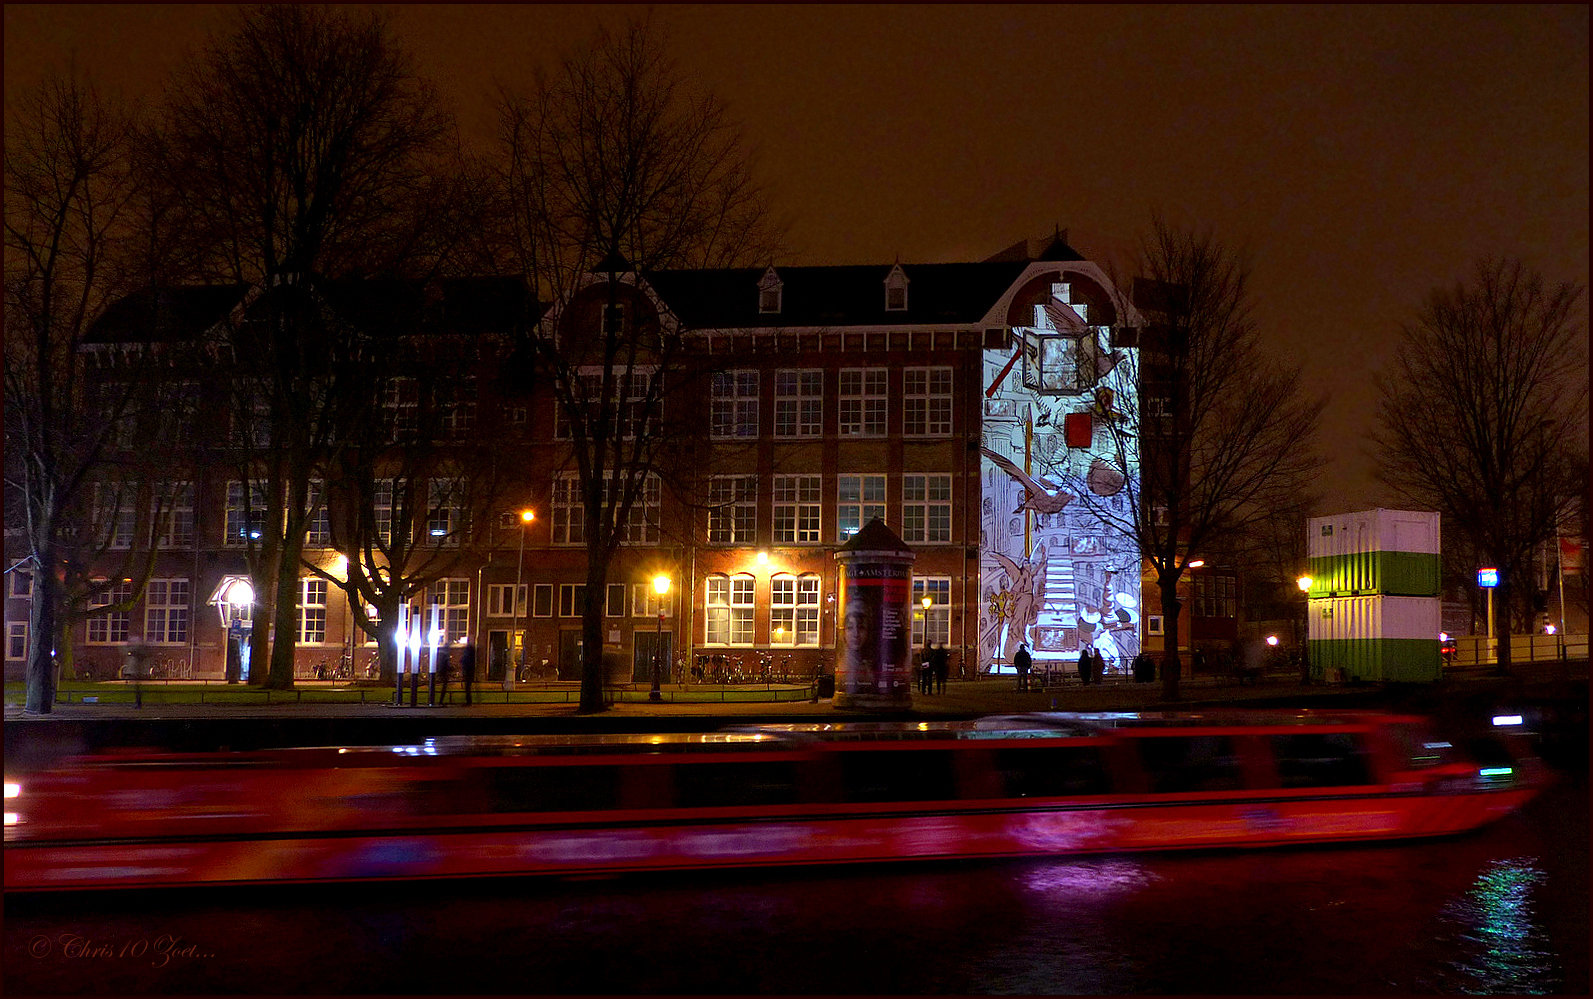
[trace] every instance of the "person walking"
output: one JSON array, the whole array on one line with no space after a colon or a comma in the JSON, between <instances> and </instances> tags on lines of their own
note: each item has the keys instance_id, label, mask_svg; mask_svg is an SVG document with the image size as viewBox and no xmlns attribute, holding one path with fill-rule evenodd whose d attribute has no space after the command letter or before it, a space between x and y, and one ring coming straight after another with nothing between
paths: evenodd
<instances>
[{"instance_id":1,"label":"person walking","mask_svg":"<svg viewBox=\"0 0 1593 999\"><path fill-rule=\"evenodd\" d=\"M1029 688L1029 675L1032 663L1032 658L1029 652L1026 642L1020 642L1014 657L1014 662L1018 678L1018 689L1026 692Z\"/></svg>"},{"instance_id":2,"label":"person walking","mask_svg":"<svg viewBox=\"0 0 1593 999\"><path fill-rule=\"evenodd\" d=\"M475 663L475 653L473 644L467 642L461 651L459 663L460 678L463 688L465 707L471 706L472 700L472 687Z\"/></svg>"},{"instance_id":3,"label":"person walking","mask_svg":"<svg viewBox=\"0 0 1593 999\"><path fill-rule=\"evenodd\" d=\"M949 652L943 644L935 647L931 655L931 661L936 693L941 694L945 693L949 670Z\"/></svg>"},{"instance_id":4,"label":"person walking","mask_svg":"<svg viewBox=\"0 0 1593 999\"><path fill-rule=\"evenodd\" d=\"M1080 678L1081 685L1088 685L1091 681L1091 674L1093 663L1093 659L1089 648L1085 647L1080 653L1078 661L1078 671Z\"/></svg>"},{"instance_id":5,"label":"person walking","mask_svg":"<svg viewBox=\"0 0 1593 999\"><path fill-rule=\"evenodd\" d=\"M932 647L927 637L918 666L918 692L927 695L932 693L932 676L931 671Z\"/></svg>"}]
</instances>

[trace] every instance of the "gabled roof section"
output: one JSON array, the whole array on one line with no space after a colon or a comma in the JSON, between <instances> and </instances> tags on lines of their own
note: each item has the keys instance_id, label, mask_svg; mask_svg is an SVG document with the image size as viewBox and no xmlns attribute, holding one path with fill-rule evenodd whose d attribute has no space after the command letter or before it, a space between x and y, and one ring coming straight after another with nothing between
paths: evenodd
<instances>
[{"instance_id":1,"label":"gabled roof section","mask_svg":"<svg viewBox=\"0 0 1593 999\"><path fill-rule=\"evenodd\" d=\"M894 268L890 265L783 267L777 272L782 283L782 308L780 314L759 313L757 297L747 293L768 271L760 268L651 272L645 279L688 329L738 329L780 327L816 328L897 325L977 324L1026 270L1028 260L977 263L913 264L903 266L914 282L906 311L886 311L883 283Z\"/></svg>"},{"instance_id":2,"label":"gabled roof section","mask_svg":"<svg viewBox=\"0 0 1593 999\"><path fill-rule=\"evenodd\" d=\"M87 344L182 342L192 339L222 320L243 301L249 290L246 284L175 286L150 289L134 293L112 303L87 331L84 340Z\"/></svg>"}]
</instances>

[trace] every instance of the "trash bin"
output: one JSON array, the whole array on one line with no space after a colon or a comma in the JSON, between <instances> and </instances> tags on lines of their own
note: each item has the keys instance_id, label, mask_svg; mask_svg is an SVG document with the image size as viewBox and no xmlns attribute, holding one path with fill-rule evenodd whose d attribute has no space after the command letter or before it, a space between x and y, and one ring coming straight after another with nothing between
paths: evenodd
<instances>
[{"instance_id":1,"label":"trash bin","mask_svg":"<svg viewBox=\"0 0 1593 999\"><path fill-rule=\"evenodd\" d=\"M818 679L818 696L822 699L833 698L835 691L835 678L833 673L823 673Z\"/></svg>"}]
</instances>

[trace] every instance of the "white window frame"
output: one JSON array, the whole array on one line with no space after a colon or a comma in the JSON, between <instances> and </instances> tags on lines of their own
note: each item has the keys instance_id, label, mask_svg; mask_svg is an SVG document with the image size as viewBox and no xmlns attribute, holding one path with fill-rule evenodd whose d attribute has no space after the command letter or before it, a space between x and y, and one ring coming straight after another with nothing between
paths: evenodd
<instances>
[{"instance_id":1,"label":"white window frame","mask_svg":"<svg viewBox=\"0 0 1593 999\"><path fill-rule=\"evenodd\" d=\"M9 594L11 598L30 599L33 595L33 570L29 568L17 568L10 573Z\"/></svg>"},{"instance_id":2,"label":"white window frame","mask_svg":"<svg viewBox=\"0 0 1593 999\"><path fill-rule=\"evenodd\" d=\"M396 493L396 486L393 478L380 478L373 483L372 506L375 532L380 546L391 548L393 542L394 512Z\"/></svg>"},{"instance_id":3,"label":"white window frame","mask_svg":"<svg viewBox=\"0 0 1593 999\"><path fill-rule=\"evenodd\" d=\"M536 583L532 587L531 618L550 618L554 616L555 604L554 584L548 583Z\"/></svg>"},{"instance_id":4,"label":"white window frame","mask_svg":"<svg viewBox=\"0 0 1593 999\"><path fill-rule=\"evenodd\" d=\"M152 523L151 535L157 548L163 549L188 548L193 546L195 539L195 487L193 482L173 481L161 483L157 487L164 500L164 513Z\"/></svg>"},{"instance_id":5,"label":"white window frame","mask_svg":"<svg viewBox=\"0 0 1593 999\"><path fill-rule=\"evenodd\" d=\"M147 582L144 597L145 607L144 640L148 644L167 645L185 645L188 641L192 615L192 589L190 580L185 577L151 579Z\"/></svg>"},{"instance_id":6,"label":"white window frame","mask_svg":"<svg viewBox=\"0 0 1593 999\"><path fill-rule=\"evenodd\" d=\"M253 539L258 541L264 530L264 519L267 511L268 483L261 479L250 479L248 483L247 504L244 490L245 484L240 480L231 480L227 483L223 545L229 547L241 547L247 544L242 532L248 528Z\"/></svg>"},{"instance_id":7,"label":"white window frame","mask_svg":"<svg viewBox=\"0 0 1593 999\"><path fill-rule=\"evenodd\" d=\"M388 379L383 385L381 407L391 439L395 441L410 439L419 433L420 382L416 377L400 376Z\"/></svg>"},{"instance_id":8,"label":"white window frame","mask_svg":"<svg viewBox=\"0 0 1593 999\"><path fill-rule=\"evenodd\" d=\"M754 642L756 580L751 574L724 575L716 574L707 577L705 589L705 645L721 647L750 646Z\"/></svg>"},{"instance_id":9,"label":"white window frame","mask_svg":"<svg viewBox=\"0 0 1593 999\"><path fill-rule=\"evenodd\" d=\"M912 644L914 649L922 648L927 628L929 640L938 645L950 646L951 610L951 576L929 577L914 577L912 592L913 619L912 630ZM927 613L921 602L927 592L932 601Z\"/></svg>"},{"instance_id":10,"label":"white window frame","mask_svg":"<svg viewBox=\"0 0 1593 999\"><path fill-rule=\"evenodd\" d=\"M823 369L788 369L775 372L775 421L774 436L783 439L807 439L821 436L823 428Z\"/></svg>"},{"instance_id":11,"label":"white window frame","mask_svg":"<svg viewBox=\"0 0 1593 999\"><path fill-rule=\"evenodd\" d=\"M631 600L632 616L636 618L645 618L656 619L661 611L666 618L673 616L674 589L661 596L655 590L651 582L632 584Z\"/></svg>"},{"instance_id":12,"label":"white window frame","mask_svg":"<svg viewBox=\"0 0 1593 999\"><path fill-rule=\"evenodd\" d=\"M886 312L908 311L908 288L909 280L898 263L884 280L885 300L884 304ZM899 293L899 300L896 294Z\"/></svg>"},{"instance_id":13,"label":"white window frame","mask_svg":"<svg viewBox=\"0 0 1593 999\"><path fill-rule=\"evenodd\" d=\"M438 437L444 440L457 440L469 436L475 428L476 398L476 379L474 375L466 375L439 386L436 391L438 411Z\"/></svg>"},{"instance_id":14,"label":"white window frame","mask_svg":"<svg viewBox=\"0 0 1593 999\"><path fill-rule=\"evenodd\" d=\"M301 645L327 645L327 605L329 585L326 580L313 577L302 578L297 606L297 643Z\"/></svg>"},{"instance_id":15,"label":"white window frame","mask_svg":"<svg viewBox=\"0 0 1593 999\"><path fill-rule=\"evenodd\" d=\"M770 612L770 644L774 646L791 647L817 646L819 640L819 619L821 603L821 579L816 573L797 574L780 573L771 577Z\"/></svg>"},{"instance_id":16,"label":"white window frame","mask_svg":"<svg viewBox=\"0 0 1593 999\"><path fill-rule=\"evenodd\" d=\"M759 372L754 369L738 369L713 373L711 391L711 418L710 435L716 439L753 439L759 436Z\"/></svg>"},{"instance_id":17,"label":"white window frame","mask_svg":"<svg viewBox=\"0 0 1593 999\"><path fill-rule=\"evenodd\" d=\"M709 504L708 543L712 545L747 545L755 542L757 523L757 475L716 475L709 478L708 500Z\"/></svg>"},{"instance_id":18,"label":"white window frame","mask_svg":"<svg viewBox=\"0 0 1593 999\"><path fill-rule=\"evenodd\" d=\"M317 478L309 480L306 499L306 511L307 520L304 544L306 548L321 549L331 547L332 542L330 524L330 515L325 496L324 481Z\"/></svg>"},{"instance_id":19,"label":"white window frame","mask_svg":"<svg viewBox=\"0 0 1593 999\"><path fill-rule=\"evenodd\" d=\"M890 368L874 367L870 368L842 368L839 375L838 410L839 415L838 432L840 436L878 438L886 436L888 425Z\"/></svg>"},{"instance_id":20,"label":"white window frame","mask_svg":"<svg viewBox=\"0 0 1593 999\"><path fill-rule=\"evenodd\" d=\"M905 473L902 477L901 536L903 541L912 544L950 544L952 528L952 476L947 473Z\"/></svg>"},{"instance_id":21,"label":"white window frame","mask_svg":"<svg viewBox=\"0 0 1593 999\"><path fill-rule=\"evenodd\" d=\"M759 284L759 314L777 314L782 311L783 299L783 283L772 267L766 271Z\"/></svg>"},{"instance_id":22,"label":"white window frame","mask_svg":"<svg viewBox=\"0 0 1593 999\"><path fill-rule=\"evenodd\" d=\"M428 491L426 544L444 547L458 547L463 543L464 527L464 507L463 498L467 489L467 482L462 478L428 480Z\"/></svg>"},{"instance_id":23,"label":"white window frame","mask_svg":"<svg viewBox=\"0 0 1593 999\"><path fill-rule=\"evenodd\" d=\"M110 550L126 550L131 548L137 529L137 491L128 485L118 486L108 482L95 482L94 497L94 519L96 540L105 542Z\"/></svg>"},{"instance_id":24,"label":"white window frame","mask_svg":"<svg viewBox=\"0 0 1593 999\"><path fill-rule=\"evenodd\" d=\"M772 507L775 544L816 544L822 542L822 476L817 474L777 475L772 477Z\"/></svg>"},{"instance_id":25,"label":"white window frame","mask_svg":"<svg viewBox=\"0 0 1593 999\"><path fill-rule=\"evenodd\" d=\"M423 628L429 629L431 625L431 606L440 606L439 624L443 631L442 644L447 645L461 644L470 637L471 588L469 578L445 578L433 582L427 589L427 607ZM429 643L429 633L425 637Z\"/></svg>"},{"instance_id":26,"label":"white window frame","mask_svg":"<svg viewBox=\"0 0 1593 999\"><path fill-rule=\"evenodd\" d=\"M604 616L611 618L622 618L626 616L627 586L623 583L607 583L606 588L604 606Z\"/></svg>"},{"instance_id":27,"label":"white window frame","mask_svg":"<svg viewBox=\"0 0 1593 999\"><path fill-rule=\"evenodd\" d=\"M844 543L871 520L877 517L882 520L887 520L887 476L883 473L850 473L837 476L837 543Z\"/></svg>"},{"instance_id":28,"label":"white window frame","mask_svg":"<svg viewBox=\"0 0 1593 999\"><path fill-rule=\"evenodd\" d=\"M557 617L583 617L586 584L559 583Z\"/></svg>"},{"instance_id":29,"label":"white window frame","mask_svg":"<svg viewBox=\"0 0 1593 999\"><path fill-rule=\"evenodd\" d=\"M492 617L526 617L527 608L528 586L523 584L487 584L488 599L487 616ZM518 607L510 606L511 591L518 590L516 603Z\"/></svg>"},{"instance_id":30,"label":"white window frame","mask_svg":"<svg viewBox=\"0 0 1593 999\"><path fill-rule=\"evenodd\" d=\"M903 437L943 437L952 435L953 407L953 369L948 366L912 367L903 370Z\"/></svg>"},{"instance_id":31,"label":"white window frame","mask_svg":"<svg viewBox=\"0 0 1593 999\"><path fill-rule=\"evenodd\" d=\"M92 615L87 619L86 645L121 645L129 643L131 611L117 611ZM132 594L132 584L130 580L125 580L96 594L90 600L88 607L92 610L130 601ZM106 582L97 579L96 584Z\"/></svg>"},{"instance_id":32,"label":"white window frame","mask_svg":"<svg viewBox=\"0 0 1593 999\"><path fill-rule=\"evenodd\" d=\"M11 661L26 660L27 654L29 621L7 621L6 650L6 660Z\"/></svg>"}]
</instances>

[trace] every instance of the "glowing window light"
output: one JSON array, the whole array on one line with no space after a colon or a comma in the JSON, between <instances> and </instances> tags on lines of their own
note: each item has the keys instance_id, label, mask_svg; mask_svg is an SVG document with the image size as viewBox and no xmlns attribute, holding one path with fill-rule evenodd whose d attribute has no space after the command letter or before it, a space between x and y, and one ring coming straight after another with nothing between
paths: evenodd
<instances>
[{"instance_id":1,"label":"glowing window light","mask_svg":"<svg viewBox=\"0 0 1593 999\"><path fill-rule=\"evenodd\" d=\"M20 817L18 813L10 812L4 812L4 824L7 826L15 825L19 823Z\"/></svg>"},{"instance_id":2,"label":"glowing window light","mask_svg":"<svg viewBox=\"0 0 1593 999\"><path fill-rule=\"evenodd\" d=\"M1523 721L1523 716L1517 714L1515 715L1503 715L1493 716L1492 723L1495 727L1522 725Z\"/></svg>"},{"instance_id":3,"label":"glowing window light","mask_svg":"<svg viewBox=\"0 0 1593 999\"><path fill-rule=\"evenodd\" d=\"M1479 769L1479 775L1483 777L1501 777L1513 775L1513 768L1509 767L1491 767Z\"/></svg>"},{"instance_id":4,"label":"glowing window light","mask_svg":"<svg viewBox=\"0 0 1593 999\"><path fill-rule=\"evenodd\" d=\"M4 797L8 799L20 797L20 784L12 782L5 782L4 787Z\"/></svg>"}]
</instances>

